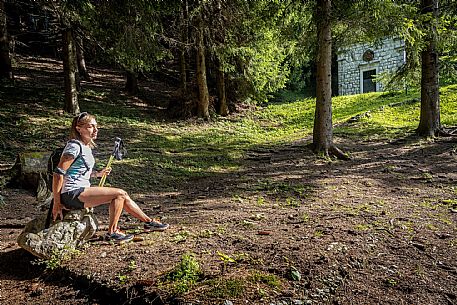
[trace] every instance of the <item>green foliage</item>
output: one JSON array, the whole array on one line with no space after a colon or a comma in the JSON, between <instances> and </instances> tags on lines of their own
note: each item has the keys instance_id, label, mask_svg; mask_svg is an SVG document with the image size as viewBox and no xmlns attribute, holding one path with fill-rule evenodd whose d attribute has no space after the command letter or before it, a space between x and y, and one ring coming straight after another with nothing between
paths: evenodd
<instances>
[{"instance_id":1,"label":"green foliage","mask_svg":"<svg viewBox=\"0 0 457 305\"><path fill-rule=\"evenodd\" d=\"M300 281L302 277L300 272L294 267L292 266L290 269L290 278L294 281Z\"/></svg>"},{"instance_id":2,"label":"green foliage","mask_svg":"<svg viewBox=\"0 0 457 305\"><path fill-rule=\"evenodd\" d=\"M265 198L261 196L258 196L257 199L257 203L260 207L261 206L265 204Z\"/></svg>"},{"instance_id":3,"label":"green foliage","mask_svg":"<svg viewBox=\"0 0 457 305\"><path fill-rule=\"evenodd\" d=\"M358 231L366 231L370 229L370 225L366 224L356 224L354 227L355 230Z\"/></svg>"},{"instance_id":4,"label":"green foliage","mask_svg":"<svg viewBox=\"0 0 457 305\"><path fill-rule=\"evenodd\" d=\"M120 271L116 277L120 285L124 285L128 283L130 278L128 274L132 273L137 267L136 261L133 259L129 261L127 266L121 273Z\"/></svg>"},{"instance_id":5,"label":"green foliage","mask_svg":"<svg viewBox=\"0 0 457 305\"><path fill-rule=\"evenodd\" d=\"M217 254L222 262L221 267L221 273L223 274L226 270L229 264L232 265L245 261L249 259L249 255L245 253L234 253L233 255L229 255L224 253L220 251L217 251ZM244 220L242 225L246 225L248 222L251 226L255 223Z\"/></svg>"},{"instance_id":6,"label":"green foliage","mask_svg":"<svg viewBox=\"0 0 457 305\"><path fill-rule=\"evenodd\" d=\"M166 276L167 280L173 282L175 291L176 293L181 294L187 292L191 287L195 285L200 278L202 274L199 263L195 258L195 255L191 253L187 253L182 256L181 262L175 267L175 269Z\"/></svg>"},{"instance_id":7,"label":"green foliage","mask_svg":"<svg viewBox=\"0 0 457 305\"><path fill-rule=\"evenodd\" d=\"M289 67L285 60L287 53L287 45L282 42L280 36L275 31L271 30L264 34L263 39L257 43L254 47L257 51L256 57L250 58L250 66L246 70L248 78L252 81L257 92L274 92L284 87L289 75Z\"/></svg>"},{"instance_id":8,"label":"green foliage","mask_svg":"<svg viewBox=\"0 0 457 305\"><path fill-rule=\"evenodd\" d=\"M117 280L118 280L120 285L125 285L128 281L129 279L128 275L122 274L118 274L117 276Z\"/></svg>"},{"instance_id":9,"label":"green foliage","mask_svg":"<svg viewBox=\"0 0 457 305\"><path fill-rule=\"evenodd\" d=\"M62 249L56 249L58 248L53 249L53 250L49 259L40 259L35 262L39 265L44 265L47 270L51 270L52 271L57 269L66 261L72 258L81 254L81 251L77 249L67 246L66 246Z\"/></svg>"},{"instance_id":10,"label":"green foliage","mask_svg":"<svg viewBox=\"0 0 457 305\"><path fill-rule=\"evenodd\" d=\"M263 180L259 180L258 184L256 188L258 190L266 191L265 192L270 195L280 195L287 196L287 198L293 198L289 196L305 197L309 191L309 187L307 185L299 184L295 184L291 182L283 181L276 181L269 179L265 179Z\"/></svg>"},{"instance_id":11,"label":"green foliage","mask_svg":"<svg viewBox=\"0 0 457 305\"><path fill-rule=\"evenodd\" d=\"M457 52L452 55L444 56L440 57L440 85L443 86L457 83Z\"/></svg>"},{"instance_id":12,"label":"green foliage","mask_svg":"<svg viewBox=\"0 0 457 305\"><path fill-rule=\"evenodd\" d=\"M432 11L426 13L422 10L420 2L401 1L394 4L397 8L395 14L397 14L396 18L390 18L385 20L384 24L388 24L396 34L404 39L406 44L407 62L394 76L391 80L394 86L402 83L408 86L412 85L416 85L420 83L421 64L421 53L427 46L429 38L435 37L437 44L437 51L440 56L440 65L439 69L441 85L448 85L456 82L455 73L457 65L455 59L457 54L456 51L457 40L455 38L455 29L454 25L457 18L449 9L449 4L440 0L436 18L433 15ZM441 7L447 7L447 9L441 9ZM436 34L433 33L436 27ZM385 1L390 2L394 3L394 1Z\"/></svg>"},{"instance_id":13,"label":"green foliage","mask_svg":"<svg viewBox=\"0 0 457 305\"><path fill-rule=\"evenodd\" d=\"M217 251L217 253L219 257L224 263L224 264L231 263L235 263L236 261L235 259L231 257L231 256L219 251Z\"/></svg>"},{"instance_id":14,"label":"green foliage","mask_svg":"<svg viewBox=\"0 0 457 305\"><path fill-rule=\"evenodd\" d=\"M295 1L285 2L277 1L278 10L276 15L277 19L276 25L281 34L281 41L287 45L287 56L284 60L284 64L288 66L290 71L287 83L287 89L304 93L308 96L314 96L315 80L312 73L315 66L316 50L317 41L316 28L311 16L314 9L314 5L312 1L306 2Z\"/></svg>"},{"instance_id":15,"label":"green foliage","mask_svg":"<svg viewBox=\"0 0 457 305\"><path fill-rule=\"evenodd\" d=\"M272 274L268 274L256 271L252 274L250 279L251 281L256 283L257 282L263 283L267 285L272 288L278 288L281 286L281 282L279 278L276 275Z\"/></svg>"},{"instance_id":16,"label":"green foliage","mask_svg":"<svg viewBox=\"0 0 457 305\"><path fill-rule=\"evenodd\" d=\"M389 287L395 287L397 284L397 280L396 280L392 278L387 278L384 280L384 284Z\"/></svg>"},{"instance_id":17,"label":"green foliage","mask_svg":"<svg viewBox=\"0 0 457 305\"><path fill-rule=\"evenodd\" d=\"M128 267L128 271L131 272L137 268L136 262L135 260L131 260L129 263Z\"/></svg>"},{"instance_id":18,"label":"green foliage","mask_svg":"<svg viewBox=\"0 0 457 305\"><path fill-rule=\"evenodd\" d=\"M380 73L376 75L374 81L380 83L385 91L396 91L404 89L408 90L420 88L421 72L418 66L416 69L412 69L408 70L408 73L400 73L400 74L396 71L385 71Z\"/></svg>"},{"instance_id":19,"label":"green foliage","mask_svg":"<svg viewBox=\"0 0 457 305\"><path fill-rule=\"evenodd\" d=\"M293 48L294 43L283 34L279 25L284 21L278 13L285 4L259 1L234 1L231 5L226 3L224 30L212 30L212 36L224 34L223 43L216 43L212 45L212 50L221 63L223 70L227 73L229 81L232 85L228 88L233 99L244 101L266 101L268 94L284 88L290 73L290 65L287 59ZM237 18L232 17L236 14Z\"/></svg>"},{"instance_id":20,"label":"green foliage","mask_svg":"<svg viewBox=\"0 0 457 305\"><path fill-rule=\"evenodd\" d=\"M238 279L227 279L219 280L208 283L213 285L208 294L210 296L216 298L233 298L238 297L242 295L246 289L244 279Z\"/></svg>"},{"instance_id":21,"label":"green foliage","mask_svg":"<svg viewBox=\"0 0 457 305\"><path fill-rule=\"evenodd\" d=\"M319 230L315 230L314 233L314 237L316 238L320 238L324 235L323 231Z\"/></svg>"},{"instance_id":22,"label":"green foliage","mask_svg":"<svg viewBox=\"0 0 457 305\"><path fill-rule=\"evenodd\" d=\"M154 1L137 0L133 1L117 1L115 5L109 2L103 2L91 3L83 7L83 23L86 28L90 28L92 33L109 56L111 60L119 64L128 71L133 72L149 71L155 68L158 62L168 56L169 52L159 41L159 36L163 26L161 21L168 13L168 9L165 9L161 1Z\"/></svg>"},{"instance_id":23,"label":"green foliage","mask_svg":"<svg viewBox=\"0 0 457 305\"><path fill-rule=\"evenodd\" d=\"M300 206L300 200L299 202L296 198L290 197L286 198L286 200L285 205L289 207L293 207L295 208Z\"/></svg>"},{"instance_id":24,"label":"green foliage","mask_svg":"<svg viewBox=\"0 0 457 305\"><path fill-rule=\"evenodd\" d=\"M215 232L211 230L206 229L204 230L203 230L198 233L198 237L203 238L210 238L217 233L215 233Z\"/></svg>"},{"instance_id":25,"label":"green foliage","mask_svg":"<svg viewBox=\"0 0 457 305\"><path fill-rule=\"evenodd\" d=\"M186 230L182 230L182 231L176 233L173 238L174 242L176 242L177 243L186 241L190 234L190 232Z\"/></svg>"}]
</instances>

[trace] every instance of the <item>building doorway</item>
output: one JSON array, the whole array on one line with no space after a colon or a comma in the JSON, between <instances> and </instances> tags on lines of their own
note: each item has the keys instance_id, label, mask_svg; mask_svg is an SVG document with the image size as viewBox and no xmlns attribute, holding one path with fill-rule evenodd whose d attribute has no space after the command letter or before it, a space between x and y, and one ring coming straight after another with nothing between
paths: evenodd
<instances>
[{"instance_id":1,"label":"building doorway","mask_svg":"<svg viewBox=\"0 0 457 305\"><path fill-rule=\"evenodd\" d=\"M372 69L372 70L363 71L362 76L362 93L375 92L376 92L376 84L373 80L375 75L376 75L376 69Z\"/></svg>"}]
</instances>

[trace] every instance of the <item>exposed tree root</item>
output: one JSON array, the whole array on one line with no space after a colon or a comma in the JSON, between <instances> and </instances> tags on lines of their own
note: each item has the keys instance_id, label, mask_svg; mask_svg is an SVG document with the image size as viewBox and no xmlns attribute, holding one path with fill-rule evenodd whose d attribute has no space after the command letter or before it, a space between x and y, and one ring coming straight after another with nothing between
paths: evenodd
<instances>
[{"instance_id":1,"label":"exposed tree root","mask_svg":"<svg viewBox=\"0 0 457 305\"><path fill-rule=\"evenodd\" d=\"M416 129L416 134L420 137L452 137L457 136L457 128L449 129L446 130L445 128L438 128L433 134L433 131L425 132L417 130Z\"/></svg>"},{"instance_id":2,"label":"exposed tree root","mask_svg":"<svg viewBox=\"0 0 457 305\"><path fill-rule=\"evenodd\" d=\"M441 128L437 130L436 135L436 136L445 137L450 137L457 136L457 134L455 134L457 131L455 128L450 130L449 131L444 129L445 128Z\"/></svg>"},{"instance_id":3,"label":"exposed tree root","mask_svg":"<svg viewBox=\"0 0 457 305\"><path fill-rule=\"evenodd\" d=\"M345 153L340 149L334 145L331 145L329 149L329 154L332 156L336 157L337 159L344 160L350 160L351 158Z\"/></svg>"},{"instance_id":4,"label":"exposed tree root","mask_svg":"<svg viewBox=\"0 0 457 305\"><path fill-rule=\"evenodd\" d=\"M350 156L334 145L333 144L327 149L321 149L315 148L314 144L312 143L311 142L310 147L314 153L319 154L321 154L326 157L334 157L340 160L351 160Z\"/></svg>"}]
</instances>

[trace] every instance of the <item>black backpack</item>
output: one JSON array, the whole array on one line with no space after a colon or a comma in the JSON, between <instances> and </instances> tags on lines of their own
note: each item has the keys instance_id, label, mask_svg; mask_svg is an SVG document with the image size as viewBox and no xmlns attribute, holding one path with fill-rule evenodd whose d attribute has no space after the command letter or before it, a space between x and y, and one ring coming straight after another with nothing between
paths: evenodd
<instances>
[{"instance_id":1,"label":"black backpack","mask_svg":"<svg viewBox=\"0 0 457 305\"><path fill-rule=\"evenodd\" d=\"M55 168L57 167L60 161L60 159L65 147L59 147L52 152L48 160L47 177L47 182L48 190L52 192L52 188L53 176ZM73 162L74 162L79 158L81 158L86 168L86 172L90 170L89 167L86 162L82 156L82 147L80 142L75 140L70 140L69 142L78 144L80 148L80 151L78 155L74 160Z\"/></svg>"}]
</instances>

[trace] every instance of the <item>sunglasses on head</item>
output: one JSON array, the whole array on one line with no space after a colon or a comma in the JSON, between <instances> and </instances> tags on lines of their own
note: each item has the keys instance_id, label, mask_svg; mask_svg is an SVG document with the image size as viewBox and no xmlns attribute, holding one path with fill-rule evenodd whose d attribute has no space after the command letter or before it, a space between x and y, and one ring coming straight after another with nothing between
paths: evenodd
<instances>
[{"instance_id":1,"label":"sunglasses on head","mask_svg":"<svg viewBox=\"0 0 457 305\"><path fill-rule=\"evenodd\" d=\"M88 115L88 112L82 112L78 115L77 120L78 124L80 120L84 118L84 117Z\"/></svg>"}]
</instances>

